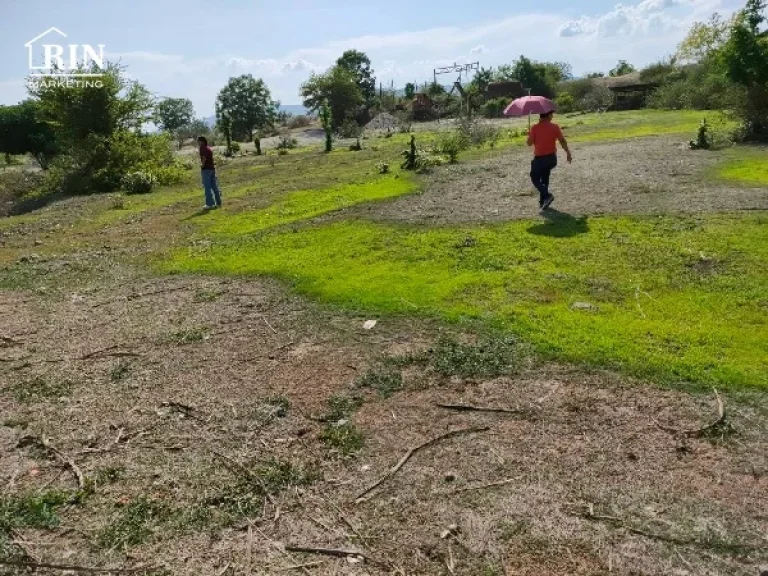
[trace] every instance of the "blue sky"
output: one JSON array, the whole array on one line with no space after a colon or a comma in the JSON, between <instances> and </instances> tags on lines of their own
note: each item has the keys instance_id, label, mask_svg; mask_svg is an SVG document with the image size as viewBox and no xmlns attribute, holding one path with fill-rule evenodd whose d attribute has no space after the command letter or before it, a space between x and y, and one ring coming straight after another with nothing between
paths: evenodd
<instances>
[{"instance_id":1,"label":"blue sky","mask_svg":"<svg viewBox=\"0 0 768 576\"><path fill-rule=\"evenodd\" d=\"M121 60L130 76L142 82L158 96L190 97L199 116L212 115L216 94L229 77L249 72L265 80L275 96L285 104L300 103L298 88L313 70L324 70L347 48L357 48L369 53L378 79L401 87L406 81L428 81L435 66L478 60L485 66L507 63L522 55L541 60L563 60L571 63L576 74L609 69L621 58L641 66L672 53L692 22L704 20L713 12L729 13L744 3L737 0L630 0L623 5L607 0L582 1L552 0L545 2L530 0L376 0L269 0L114 0L110 2L90 0L3 0L0 29L0 104L13 104L26 96L24 79L28 71L26 42L54 25L67 34L66 43L104 45L109 60Z\"/></svg>"}]
</instances>

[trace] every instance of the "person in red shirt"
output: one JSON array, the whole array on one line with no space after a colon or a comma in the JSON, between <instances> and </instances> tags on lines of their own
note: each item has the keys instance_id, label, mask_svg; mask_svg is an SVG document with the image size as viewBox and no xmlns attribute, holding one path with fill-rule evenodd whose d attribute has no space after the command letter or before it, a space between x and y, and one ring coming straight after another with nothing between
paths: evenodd
<instances>
[{"instance_id":1,"label":"person in red shirt","mask_svg":"<svg viewBox=\"0 0 768 576\"><path fill-rule=\"evenodd\" d=\"M549 183L551 171L557 166L557 141L566 152L568 164L572 162L572 154L559 126L552 122L553 112L548 113L540 115L540 121L532 127L528 135L527 144L534 147L534 157L531 164L530 176L533 184L540 193L540 209L546 209L554 202L554 197L549 191Z\"/></svg>"},{"instance_id":2,"label":"person in red shirt","mask_svg":"<svg viewBox=\"0 0 768 576\"><path fill-rule=\"evenodd\" d=\"M199 147L202 180L205 193L205 204L204 209L207 210L221 207L222 203L221 198L221 194L216 175L212 149L208 145L207 138L201 135L197 140Z\"/></svg>"}]
</instances>

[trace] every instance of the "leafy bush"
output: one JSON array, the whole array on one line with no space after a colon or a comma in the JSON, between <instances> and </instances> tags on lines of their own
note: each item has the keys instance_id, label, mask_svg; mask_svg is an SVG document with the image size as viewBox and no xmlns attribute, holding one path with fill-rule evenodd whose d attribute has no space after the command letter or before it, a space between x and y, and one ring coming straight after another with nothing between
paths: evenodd
<instances>
[{"instance_id":1,"label":"leafy bush","mask_svg":"<svg viewBox=\"0 0 768 576\"><path fill-rule=\"evenodd\" d=\"M122 186L128 194L143 194L150 193L155 185L156 181L152 174L148 172L136 171L127 174L123 176Z\"/></svg>"},{"instance_id":2,"label":"leafy bush","mask_svg":"<svg viewBox=\"0 0 768 576\"><path fill-rule=\"evenodd\" d=\"M733 86L723 76L705 73L691 69L689 74L661 86L647 98L646 105L651 108L662 109L694 109L713 110L729 108L732 97L735 93Z\"/></svg>"},{"instance_id":3,"label":"leafy bush","mask_svg":"<svg viewBox=\"0 0 768 576\"><path fill-rule=\"evenodd\" d=\"M301 128L309 126L311 123L311 117L304 115L298 115L289 119L287 126L291 129Z\"/></svg>"},{"instance_id":4,"label":"leafy bush","mask_svg":"<svg viewBox=\"0 0 768 576\"><path fill-rule=\"evenodd\" d=\"M362 129L356 120L350 118L344 121L341 125L338 130L340 137L345 138L358 138L362 133Z\"/></svg>"},{"instance_id":5,"label":"leafy bush","mask_svg":"<svg viewBox=\"0 0 768 576\"><path fill-rule=\"evenodd\" d=\"M0 171L0 203L7 202L12 203L32 193L42 185L45 179L43 173L38 171L15 170L11 171Z\"/></svg>"},{"instance_id":6,"label":"leafy bush","mask_svg":"<svg viewBox=\"0 0 768 576\"><path fill-rule=\"evenodd\" d=\"M377 170L379 174L388 174L390 171L390 166L388 163L384 162L378 162L376 165Z\"/></svg>"},{"instance_id":7,"label":"leafy bush","mask_svg":"<svg viewBox=\"0 0 768 576\"><path fill-rule=\"evenodd\" d=\"M239 142L233 141L230 145L230 149L231 153L239 153L241 150L241 146Z\"/></svg>"},{"instance_id":8,"label":"leafy bush","mask_svg":"<svg viewBox=\"0 0 768 576\"><path fill-rule=\"evenodd\" d=\"M289 134L282 134L276 148L279 150L287 150L296 148L298 145L298 139L294 138Z\"/></svg>"},{"instance_id":9,"label":"leafy bush","mask_svg":"<svg viewBox=\"0 0 768 576\"><path fill-rule=\"evenodd\" d=\"M288 149L283 148L279 148L277 151L278 155L283 156L288 154Z\"/></svg>"},{"instance_id":10,"label":"leafy bush","mask_svg":"<svg viewBox=\"0 0 768 576\"><path fill-rule=\"evenodd\" d=\"M488 101L481 106L481 112L484 117L489 118L499 118L503 117L503 112L509 103L509 99L505 98L497 98Z\"/></svg>"},{"instance_id":11,"label":"leafy bush","mask_svg":"<svg viewBox=\"0 0 768 576\"><path fill-rule=\"evenodd\" d=\"M698 130L696 140L689 141L689 146L691 150L707 149L711 148L708 132L708 127L706 119L703 119L700 125Z\"/></svg>"},{"instance_id":12,"label":"leafy bush","mask_svg":"<svg viewBox=\"0 0 768 576\"><path fill-rule=\"evenodd\" d=\"M412 129L412 117L410 113L406 111L396 111L394 115L396 120L396 125L398 133L410 133Z\"/></svg>"},{"instance_id":13,"label":"leafy bush","mask_svg":"<svg viewBox=\"0 0 768 576\"><path fill-rule=\"evenodd\" d=\"M176 159L172 150L173 145L169 136L165 134L142 135L129 131L120 131L108 139L92 134L87 138L87 145L75 148L67 155L61 155L55 159L46 175L44 190L49 193L62 191L67 194L84 194L116 191L123 186L123 177L133 172L143 172L152 174L157 184L166 185L180 182L185 176L186 169L183 162Z\"/></svg>"},{"instance_id":14,"label":"leafy bush","mask_svg":"<svg viewBox=\"0 0 768 576\"><path fill-rule=\"evenodd\" d=\"M555 103L559 112L563 113L567 113L573 111L575 102L573 95L567 92L561 92L555 100Z\"/></svg>"},{"instance_id":15,"label":"leafy bush","mask_svg":"<svg viewBox=\"0 0 768 576\"><path fill-rule=\"evenodd\" d=\"M494 148L501 136L501 130L495 125L484 123L478 123L475 128L472 134L471 141L473 145L479 148L486 144L488 144L490 148Z\"/></svg>"},{"instance_id":16,"label":"leafy bush","mask_svg":"<svg viewBox=\"0 0 768 576\"><path fill-rule=\"evenodd\" d=\"M465 149L473 146L479 148L486 144L494 147L501 135L500 130L495 125L480 122L477 118L468 116L461 116L456 123L458 136L461 140Z\"/></svg>"},{"instance_id":17,"label":"leafy bush","mask_svg":"<svg viewBox=\"0 0 768 576\"><path fill-rule=\"evenodd\" d=\"M434 149L436 153L446 156L450 163L456 163L460 153L468 148L468 142L459 131L453 131L455 132L442 133L437 140Z\"/></svg>"}]
</instances>

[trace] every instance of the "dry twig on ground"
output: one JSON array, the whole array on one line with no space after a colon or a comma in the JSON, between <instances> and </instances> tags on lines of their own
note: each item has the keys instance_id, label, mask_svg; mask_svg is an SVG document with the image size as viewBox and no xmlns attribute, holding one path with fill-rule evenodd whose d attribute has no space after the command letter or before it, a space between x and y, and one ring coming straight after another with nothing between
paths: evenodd
<instances>
[{"instance_id":1,"label":"dry twig on ground","mask_svg":"<svg viewBox=\"0 0 768 576\"><path fill-rule=\"evenodd\" d=\"M462 412L478 412L497 413L518 415L527 416L530 412L523 409L511 409L500 407L491 407L493 406L486 407L462 404L451 404L437 403L436 406L444 409Z\"/></svg>"},{"instance_id":2,"label":"dry twig on ground","mask_svg":"<svg viewBox=\"0 0 768 576\"><path fill-rule=\"evenodd\" d=\"M76 478L79 488L83 490L86 486L85 478L81 470L74 460L66 456L51 444L49 439L44 435L42 435L39 443L49 451L55 455L60 460L71 470Z\"/></svg>"},{"instance_id":3,"label":"dry twig on ground","mask_svg":"<svg viewBox=\"0 0 768 576\"><path fill-rule=\"evenodd\" d=\"M386 481L395 475L408 461L415 453L440 441L448 438L460 435L487 431L490 427L475 427L450 431L427 441L409 450L385 475L357 496L356 504L366 500L366 496Z\"/></svg>"},{"instance_id":4,"label":"dry twig on ground","mask_svg":"<svg viewBox=\"0 0 768 576\"><path fill-rule=\"evenodd\" d=\"M713 388L716 399L718 410L718 418L711 423L701 428L688 430L681 430L665 426L654 420L654 424L662 430L674 435L688 437L701 437L712 431L722 428L726 429L730 428L725 407L722 399L717 390Z\"/></svg>"},{"instance_id":5,"label":"dry twig on ground","mask_svg":"<svg viewBox=\"0 0 768 576\"><path fill-rule=\"evenodd\" d=\"M99 568L71 565L56 564L41 562L34 562L19 560L0 560L0 565L11 566L21 568L25 568L34 571L41 569L46 569L97 574L133 574L146 573L156 571L163 567L153 566L142 568Z\"/></svg>"}]
</instances>

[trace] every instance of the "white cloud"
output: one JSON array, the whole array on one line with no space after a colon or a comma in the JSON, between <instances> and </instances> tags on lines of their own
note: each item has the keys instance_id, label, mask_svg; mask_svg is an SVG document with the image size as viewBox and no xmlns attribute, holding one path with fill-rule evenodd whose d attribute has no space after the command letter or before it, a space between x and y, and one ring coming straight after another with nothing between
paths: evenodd
<instances>
[{"instance_id":1,"label":"white cloud","mask_svg":"<svg viewBox=\"0 0 768 576\"><path fill-rule=\"evenodd\" d=\"M704 2L700 0L644 0L636 5L629 5L617 4L614 9L601 15L593 17L583 16L578 20L566 22L560 27L559 36L564 37L571 37L585 35L595 35L599 37L628 36L641 34L658 35L680 27L682 19L681 12L685 11L690 12L692 8Z\"/></svg>"},{"instance_id":2,"label":"white cloud","mask_svg":"<svg viewBox=\"0 0 768 576\"><path fill-rule=\"evenodd\" d=\"M150 52L144 51L128 51L130 52L114 53L108 53L105 55L108 60L123 60L140 61L156 63L170 63L183 61L184 57L180 55L176 55Z\"/></svg>"},{"instance_id":3,"label":"white cloud","mask_svg":"<svg viewBox=\"0 0 768 576\"><path fill-rule=\"evenodd\" d=\"M482 54L486 52L487 52L487 47L486 49L485 45L480 44L470 50L470 54Z\"/></svg>"},{"instance_id":4,"label":"white cloud","mask_svg":"<svg viewBox=\"0 0 768 576\"><path fill-rule=\"evenodd\" d=\"M291 72L312 71L318 68L313 64L303 59L300 58L294 61L285 62L282 66L282 71L287 72Z\"/></svg>"}]
</instances>

